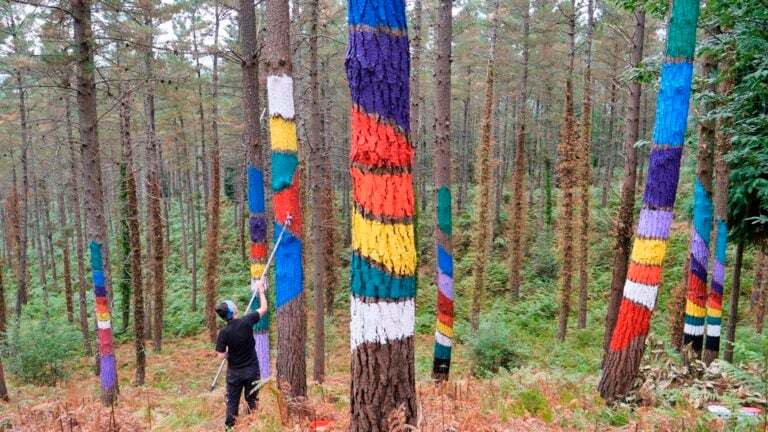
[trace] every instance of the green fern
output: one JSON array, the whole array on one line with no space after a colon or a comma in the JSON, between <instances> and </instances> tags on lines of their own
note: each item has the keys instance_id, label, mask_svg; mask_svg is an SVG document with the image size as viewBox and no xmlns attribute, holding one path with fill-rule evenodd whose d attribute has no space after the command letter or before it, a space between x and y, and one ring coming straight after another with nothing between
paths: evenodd
<instances>
[{"instance_id":1,"label":"green fern","mask_svg":"<svg viewBox=\"0 0 768 432\"><path fill-rule=\"evenodd\" d=\"M764 394L765 390L768 385L761 377L748 372L727 362L718 360L717 363L721 370L723 375L733 380L750 391L757 394Z\"/></svg>"}]
</instances>

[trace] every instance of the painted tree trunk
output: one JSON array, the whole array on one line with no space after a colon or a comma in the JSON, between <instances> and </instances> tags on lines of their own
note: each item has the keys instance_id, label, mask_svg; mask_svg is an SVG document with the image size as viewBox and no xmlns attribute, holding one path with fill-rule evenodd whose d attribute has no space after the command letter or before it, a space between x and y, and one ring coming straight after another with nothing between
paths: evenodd
<instances>
[{"instance_id":1,"label":"painted tree trunk","mask_svg":"<svg viewBox=\"0 0 768 432\"><path fill-rule=\"evenodd\" d=\"M726 337L726 343L724 355L724 360L732 363L733 359L735 336L736 327L738 319L738 310L740 289L741 277L742 263L744 248L744 242L740 241L736 247L733 269L733 276L732 289L730 297L729 313Z\"/></svg>"},{"instance_id":2,"label":"painted tree trunk","mask_svg":"<svg viewBox=\"0 0 768 432\"><path fill-rule=\"evenodd\" d=\"M454 316L454 298L452 240L451 130L450 120L451 116L451 76L452 2L448 0L440 0L437 7L436 28L435 97L435 199L437 209L437 224L435 228L435 237L438 254L437 265L437 318L432 379L446 381L449 377L451 357Z\"/></svg>"},{"instance_id":3,"label":"painted tree trunk","mask_svg":"<svg viewBox=\"0 0 768 432\"><path fill-rule=\"evenodd\" d=\"M413 179L411 171L415 151L409 140L409 44L406 25L405 0L351 0L348 5L349 42L345 64L352 100L352 111L350 167L354 204L351 219L352 244L351 283L351 430L390 431L386 418L392 411L402 406L408 424L416 424L416 406L414 355L415 285L416 262Z\"/></svg>"},{"instance_id":4,"label":"painted tree trunk","mask_svg":"<svg viewBox=\"0 0 768 432\"><path fill-rule=\"evenodd\" d=\"M727 120L720 120L717 127L715 157L715 192L714 199L715 231L715 243L713 259L712 277L708 294L704 352L703 357L705 363L709 364L719 357L722 322L722 315L728 233L727 218L729 182L729 164L724 158L731 150L731 144L730 137L725 131ZM727 97L733 86L732 78L727 78L720 84L719 91L720 96ZM727 63L721 66L720 74L728 74L729 65ZM738 292L730 300L738 305ZM728 325L730 335L731 322L729 318ZM735 321L733 330L735 333Z\"/></svg>"},{"instance_id":5,"label":"painted tree trunk","mask_svg":"<svg viewBox=\"0 0 768 432\"><path fill-rule=\"evenodd\" d=\"M268 0L266 10L267 20L270 24L267 28L267 84L270 118L269 122L272 153L272 185L275 222L275 239L285 226L285 233L276 255L276 302L278 326L277 380L281 385L288 384L291 396L306 396L306 342L307 334L305 308L305 295L303 287L302 242L302 220L300 200L298 143L293 93L292 67L290 45L288 0ZM286 228L288 217L293 218Z\"/></svg>"},{"instance_id":6,"label":"painted tree trunk","mask_svg":"<svg viewBox=\"0 0 768 432\"><path fill-rule=\"evenodd\" d=\"M517 140L515 152L514 169L512 177L512 201L509 222L509 242L511 250L509 259L510 279L510 292L513 299L519 299L525 254L527 216L525 202L526 136L526 125L527 117L529 44L530 24L530 4L526 4L523 13L523 38L522 61L522 74L520 86L520 99L517 123Z\"/></svg>"},{"instance_id":7,"label":"painted tree trunk","mask_svg":"<svg viewBox=\"0 0 768 432\"><path fill-rule=\"evenodd\" d=\"M93 37L91 26L91 6L89 0L72 0L71 4L74 27L75 42L78 47L77 97L79 110L80 138L85 190L87 227L90 240L91 267L94 289L100 363L101 391L101 400L107 407L115 403L119 392L114 351L110 309L110 305L107 300L106 279L104 273L104 263L108 262L103 246L107 240L107 229L104 219L104 209L99 144L97 132L98 124L96 90L94 78Z\"/></svg>"},{"instance_id":8,"label":"painted tree trunk","mask_svg":"<svg viewBox=\"0 0 768 432\"><path fill-rule=\"evenodd\" d=\"M702 354L705 328L708 274L711 236L713 221L712 183L715 140L715 121L705 118L712 107L706 100L701 103L701 118L699 122L699 142L697 155L696 178L694 186L694 200L693 219L689 249L690 263L688 278L683 333L683 345L691 345L698 359ZM714 69L714 57L707 53L702 59L701 73L707 81L711 82ZM715 91L713 84L708 84L707 91ZM719 301L722 307L722 295Z\"/></svg>"},{"instance_id":9,"label":"painted tree trunk","mask_svg":"<svg viewBox=\"0 0 768 432\"><path fill-rule=\"evenodd\" d=\"M245 125L243 138L246 151L248 188L247 192L250 247L250 270L251 284L260 278L264 270L268 254L267 235L267 225L264 192L264 170L263 153L259 122L260 108L259 99L260 95L258 78L259 70L258 31L253 0L240 0L241 44L243 50L242 81L244 96L242 100ZM271 377L269 330L270 317L267 312L253 328L256 351L260 370L260 379ZM256 310L261 306L257 295L251 309Z\"/></svg>"},{"instance_id":10,"label":"painted tree trunk","mask_svg":"<svg viewBox=\"0 0 768 432\"><path fill-rule=\"evenodd\" d=\"M575 219L576 201L575 190L577 175L579 170L575 136L575 122L573 88L573 72L574 68L576 7L575 0L571 0L571 12L567 19L569 24L568 33L568 44L569 48L567 72L566 78L564 108L565 114L560 140L558 144L559 162L557 174L557 183L562 191L562 206L560 230L560 238L562 262L560 277L560 306L557 339L561 342L565 340L568 320L571 308L571 300L573 283L574 255L574 236L577 225Z\"/></svg>"},{"instance_id":11,"label":"painted tree trunk","mask_svg":"<svg viewBox=\"0 0 768 432\"><path fill-rule=\"evenodd\" d=\"M661 272L672 220L672 212L674 207L687 119L693 69L692 60L695 48L696 30L700 4L698 0L676 0L672 7L672 13L669 23L666 56L662 69L662 80L658 98L655 128L643 205L630 259L630 265L617 321L603 367L603 374L599 386L600 393L605 400L610 401L625 395L630 391L640 364L661 277Z\"/></svg>"}]
</instances>

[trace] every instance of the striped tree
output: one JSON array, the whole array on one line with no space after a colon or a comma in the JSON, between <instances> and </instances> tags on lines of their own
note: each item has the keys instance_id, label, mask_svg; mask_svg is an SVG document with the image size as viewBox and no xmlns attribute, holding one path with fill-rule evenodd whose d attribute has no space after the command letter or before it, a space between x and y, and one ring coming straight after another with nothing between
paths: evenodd
<instances>
[{"instance_id":1,"label":"striped tree","mask_svg":"<svg viewBox=\"0 0 768 432\"><path fill-rule=\"evenodd\" d=\"M668 29L666 56L662 69L661 86L658 97L655 127L643 204L630 258L630 264L617 319L603 365L603 374L599 386L600 393L605 400L610 401L625 395L630 391L640 364L661 277L661 270L672 220L672 213L675 201L690 98L699 4L699 0L678 0L673 3Z\"/></svg>"},{"instance_id":2,"label":"striped tree","mask_svg":"<svg viewBox=\"0 0 768 432\"><path fill-rule=\"evenodd\" d=\"M437 207L437 224L435 228L435 236L438 254L437 269L438 305L432 378L438 380L447 380L449 375L453 332L454 310L452 239L451 148L450 107L451 69L450 65L452 30L452 0L439 0L438 5L436 25L435 102L435 199Z\"/></svg>"},{"instance_id":3,"label":"striped tree","mask_svg":"<svg viewBox=\"0 0 768 432\"><path fill-rule=\"evenodd\" d=\"M110 307L107 297L107 287L108 281L105 275L105 263L108 263L107 250L103 247L107 241L107 228L104 217L104 206L99 145L97 130L98 124L96 90L94 75L94 55L93 34L91 26L91 5L89 0L71 0L71 7L74 26L74 34L77 47L77 97L79 116L81 153L83 168L84 190L87 232L90 239L90 256L98 333L98 348L100 360L101 401L108 406L116 402L119 393L113 342Z\"/></svg>"},{"instance_id":4,"label":"striped tree","mask_svg":"<svg viewBox=\"0 0 768 432\"><path fill-rule=\"evenodd\" d=\"M268 0L266 4L267 28L267 87L270 118L269 122L272 153L272 185L275 222L275 236L286 227L287 218L292 216L292 221L286 229L282 242L276 254L276 296L278 345L277 350L277 379L280 384L289 384L291 396L306 396L306 368L305 349L307 334L305 308L305 295L303 287L302 246L302 220L300 212L299 165L294 103L290 38L289 5L287 0Z\"/></svg>"},{"instance_id":5,"label":"striped tree","mask_svg":"<svg viewBox=\"0 0 768 432\"><path fill-rule=\"evenodd\" d=\"M351 219L352 244L351 283L351 430L380 431L389 430L386 419L389 413L402 406L408 423L414 425L416 418L416 403L414 357L414 340L416 251L414 237L414 199L411 169L414 156L413 146L409 141L409 74L410 64L404 0L350 0L348 13L349 41L345 64L352 101L350 169L354 203Z\"/></svg>"},{"instance_id":6,"label":"striped tree","mask_svg":"<svg viewBox=\"0 0 768 432\"><path fill-rule=\"evenodd\" d=\"M250 259L250 267L251 283L260 278L266 264L267 252L267 227L264 192L264 166L259 119L259 63L258 32L254 4L253 0L240 0L240 33L242 52L242 83L244 96L242 100L244 121L243 143L246 149L248 190L247 194L249 215ZM260 371L261 380L271 376L269 344L269 317L267 313L254 327L254 336ZM259 300L257 295L252 305L252 311L259 310Z\"/></svg>"}]
</instances>

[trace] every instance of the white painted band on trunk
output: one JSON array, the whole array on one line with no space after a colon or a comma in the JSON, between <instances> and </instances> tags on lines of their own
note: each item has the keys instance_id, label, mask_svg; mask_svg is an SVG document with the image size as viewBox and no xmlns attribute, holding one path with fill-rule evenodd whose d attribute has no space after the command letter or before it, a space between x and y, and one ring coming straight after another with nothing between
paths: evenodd
<instances>
[{"instance_id":1,"label":"white painted band on trunk","mask_svg":"<svg viewBox=\"0 0 768 432\"><path fill-rule=\"evenodd\" d=\"M111 321L105 321L97 320L97 325L98 329L110 329L111 327Z\"/></svg>"},{"instance_id":2,"label":"white painted band on trunk","mask_svg":"<svg viewBox=\"0 0 768 432\"><path fill-rule=\"evenodd\" d=\"M273 116L278 115L287 120L294 119L295 115L293 92L293 81L291 77L286 75L278 76L267 76L268 104L270 115Z\"/></svg>"},{"instance_id":3,"label":"white painted band on trunk","mask_svg":"<svg viewBox=\"0 0 768 432\"><path fill-rule=\"evenodd\" d=\"M435 334L435 338L437 343L444 346L449 347L453 346L452 345L452 339L444 335L438 331L436 331Z\"/></svg>"},{"instance_id":4,"label":"white painted band on trunk","mask_svg":"<svg viewBox=\"0 0 768 432\"><path fill-rule=\"evenodd\" d=\"M647 285L627 280L624 289L624 297L644 306L650 310L654 310L658 288L657 286Z\"/></svg>"},{"instance_id":5,"label":"white painted band on trunk","mask_svg":"<svg viewBox=\"0 0 768 432\"><path fill-rule=\"evenodd\" d=\"M353 296L351 300L351 319L350 323L351 333L351 350L366 342L384 343L412 336L414 331L415 315L415 300L411 299L401 302L386 302L364 303Z\"/></svg>"},{"instance_id":6,"label":"white painted band on trunk","mask_svg":"<svg viewBox=\"0 0 768 432\"><path fill-rule=\"evenodd\" d=\"M704 326L702 325L697 325L685 324L684 327L684 333L688 335L696 336L700 336L704 335Z\"/></svg>"},{"instance_id":7,"label":"white painted band on trunk","mask_svg":"<svg viewBox=\"0 0 768 432\"><path fill-rule=\"evenodd\" d=\"M719 325L707 325L706 330L706 335L709 336L716 337L720 337L721 335L721 326Z\"/></svg>"}]
</instances>

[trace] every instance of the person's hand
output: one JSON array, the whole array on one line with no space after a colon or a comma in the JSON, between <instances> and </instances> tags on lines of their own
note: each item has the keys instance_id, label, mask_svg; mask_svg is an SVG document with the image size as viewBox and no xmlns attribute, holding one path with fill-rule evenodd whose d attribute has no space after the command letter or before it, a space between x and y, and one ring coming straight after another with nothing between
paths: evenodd
<instances>
[{"instance_id":1,"label":"person's hand","mask_svg":"<svg viewBox=\"0 0 768 432\"><path fill-rule=\"evenodd\" d=\"M258 290L259 288L259 293L261 293L266 294L267 290L267 285L265 280L263 279L259 279L258 283L259 285Z\"/></svg>"},{"instance_id":2,"label":"person's hand","mask_svg":"<svg viewBox=\"0 0 768 432\"><path fill-rule=\"evenodd\" d=\"M265 284L263 279L254 279L252 285L252 292L255 294L265 292Z\"/></svg>"}]
</instances>

